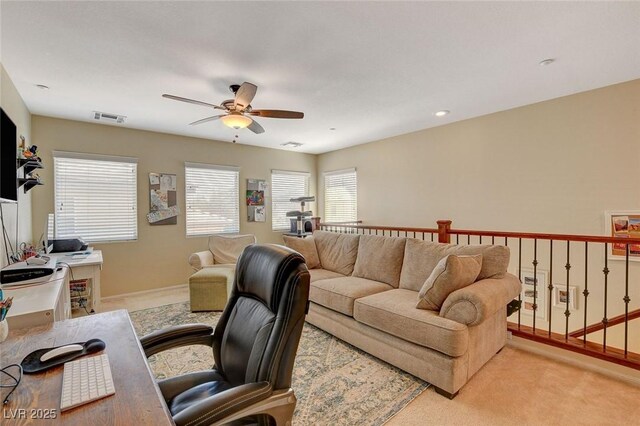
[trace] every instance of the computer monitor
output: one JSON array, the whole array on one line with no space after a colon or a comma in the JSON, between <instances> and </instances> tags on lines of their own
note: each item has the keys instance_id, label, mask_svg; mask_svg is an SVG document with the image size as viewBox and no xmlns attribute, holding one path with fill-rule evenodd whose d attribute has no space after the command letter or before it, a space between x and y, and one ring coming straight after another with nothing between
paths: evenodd
<instances>
[{"instance_id":1,"label":"computer monitor","mask_svg":"<svg viewBox=\"0 0 640 426\"><path fill-rule=\"evenodd\" d=\"M55 218L54 214L48 214L47 217L43 234L43 243L45 255L51 252L53 247L53 242L55 231L54 233L55 225Z\"/></svg>"}]
</instances>

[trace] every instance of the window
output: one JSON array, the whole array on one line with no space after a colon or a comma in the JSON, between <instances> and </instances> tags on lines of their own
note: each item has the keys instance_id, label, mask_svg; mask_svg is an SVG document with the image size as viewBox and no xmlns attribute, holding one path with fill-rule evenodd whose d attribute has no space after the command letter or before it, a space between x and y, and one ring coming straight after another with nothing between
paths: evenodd
<instances>
[{"instance_id":1,"label":"window","mask_svg":"<svg viewBox=\"0 0 640 426\"><path fill-rule=\"evenodd\" d=\"M88 242L126 241L137 239L137 159L132 158L54 151L55 231L55 238L81 237Z\"/></svg>"},{"instance_id":2,"label":"window","mask_svg":"<svg viewBox=\"0 0 640 426\"><path fill-rule=\"evenodd\" d=\"M290 230L290 218L285 216L287 212L300 209L300 203L291 202L290 199L309 195L309 180L310 174L305 172L294 172L288 171L272 170L271 179L272 209L272 229L275 231Z\"/></svg>"},{"instance_id":3,"label":"window","mask_svg":"<svg viewBox=\"0 0 640 426\"><path fill-rule=\"evenodd\" d=\"M239 167L222 166L194 163L185 163L186 203L186 232L188 236L208 235L218 233L239 233Z\"/></svg>"},{"instance_id":4,"label":"window","mask_svg":"<svg viewBox=\"0 0 640 426\"><path fill-rule=\"evenodd\" d=\"M324 222L348 222L357 220L357 177L356 168L351 169L341 170L330 172L326 172L324 175L325 182L324 191L325 215Z\"/></svg>"}]
</instances>

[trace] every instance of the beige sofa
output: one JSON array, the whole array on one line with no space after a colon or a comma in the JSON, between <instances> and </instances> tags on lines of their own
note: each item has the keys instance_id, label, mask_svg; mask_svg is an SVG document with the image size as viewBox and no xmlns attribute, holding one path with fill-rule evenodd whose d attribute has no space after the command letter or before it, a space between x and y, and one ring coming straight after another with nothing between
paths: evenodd
<instances>
[{"instance_id":1,"label":"beige sofa","mask_svg":"<svg viewBox=\"0 0 640 426\"><path fill-rule=\"evenodd\" d=\"M516 277L506 272L509 260L509 248L500 246L471 246L439 244L415 239L364 235L342 234L317 230L312 236L304 241L287 239L285 243L301 252L307 260L311 276L310 311L307 317L308 322L359 348L432 384L438 392L450 398L490 359L506 344L506 305L520 293L521 284ZM477 281L448 295L439 311L417 309L418 293L440 260L451 254L464 255L482 254L482 265Z\"/></svg>"}]
</instances>

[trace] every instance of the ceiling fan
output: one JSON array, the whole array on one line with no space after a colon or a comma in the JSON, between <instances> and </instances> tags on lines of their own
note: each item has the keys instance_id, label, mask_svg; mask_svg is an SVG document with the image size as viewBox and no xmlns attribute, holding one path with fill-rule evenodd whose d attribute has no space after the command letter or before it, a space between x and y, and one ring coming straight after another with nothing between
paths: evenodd
<instances>
[{"instance_id":1,"label":"ceiling fan","mask_svg":"<svg viewBox=\"0 0 640 426\"><path fill-rule=\"evenodd\" d=\"M219 119L227 126L236 129L247 128L253 132L259 134L264 132L264 128L248 115L269 118L302 119L305 113L293 111L265 109L253 109L250 103L253 99L257 90L257 86L251 83L245 82L241 85L231 85L229 88L235 95L234 99L225 100L219 105L209 103L167 94L161 95L165 98L204 106L224 111L227 113L208 117L190 123L190 125L196 125Z\"/></svg>"}]
</instances>

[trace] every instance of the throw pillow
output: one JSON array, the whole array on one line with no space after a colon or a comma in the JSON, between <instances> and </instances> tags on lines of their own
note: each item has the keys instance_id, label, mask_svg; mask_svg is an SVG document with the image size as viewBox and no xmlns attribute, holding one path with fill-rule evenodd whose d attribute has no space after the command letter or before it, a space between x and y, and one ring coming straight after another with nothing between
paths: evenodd
<instances>
[{"instance_id":1,"label":"throw pillow","mask_svg":"<svg viewBox=\"0 0 640 426\"><path fill-rule=\"evenodd\" d=\"M423 285L419 293L419 299L416 307L420 309L435 310L439 311L442 305L450 293L474 283L480 272L482 265L482 255L465 256L449 255L439 261L429 277Z\"/></svg>"},{"instance_id":2,"label":"throw pillow","mask_svg":"<svg viewBox=\"0 0 640 426\"><path fill-rule=\"evenodd\" d=\"M302 238L295 237L284 235L283 238L286 246L300 253L305 259L308 269L315 269L321 267L319 257L314 238L313 236Z\"/></svg>"}]
</instances>

